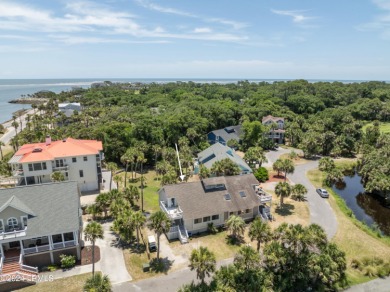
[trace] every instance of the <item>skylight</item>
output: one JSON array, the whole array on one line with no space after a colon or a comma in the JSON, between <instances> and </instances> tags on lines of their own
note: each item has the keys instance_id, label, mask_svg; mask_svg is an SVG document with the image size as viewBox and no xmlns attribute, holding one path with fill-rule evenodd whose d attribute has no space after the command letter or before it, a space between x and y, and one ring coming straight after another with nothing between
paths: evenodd
<instances>
[{"instance_id":1,"label":"skylight","mask_svg":"<svg viewBox=\"0 0 390 292\"><path fill-rule=\"evenodd\" d=\"M231 197L229 193L228 193L224 195L225 200L231 200Z\"/></svg>"},{"instance_id":2,"label":"skylight","mask_svg":"<svg viewBox=\"0 0 390 292\"><path fill-rule=\"evenodd\" d=\"M246 195L245 191L240 191L239 193L242 198L246 197Z\"/></svg>"}]
</instances>

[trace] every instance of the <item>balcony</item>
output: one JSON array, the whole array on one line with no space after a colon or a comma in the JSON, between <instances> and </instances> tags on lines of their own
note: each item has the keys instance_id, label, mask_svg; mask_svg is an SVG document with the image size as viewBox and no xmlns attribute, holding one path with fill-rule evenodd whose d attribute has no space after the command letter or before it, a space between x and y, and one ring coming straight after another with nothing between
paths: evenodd
<instances>
[{"instance_id":1,"label":"balcony","mask_svg":"<svg viewBox=\"0 0 390 292\"><path fill-rule=\"evenodd\" d=\"M26 255L43 252L53 250L66 248L73 247L77 246L77 241L75 240L69 240L71 241L67 241L49 244L41 245L37 245L33 247L25 248L23 248L23 251L25 255Z\"/></svg>"},{"instance_id":2,"label":"balcony","mask_svg":"<svg viewBox=\"0 0 390 292\"><path fill-rule=\"evenodd\" d=\"M68 165L58 166L53 165L53 167L52 165L53 171L68 171Z\"/></svg>"},{"instance_id":3,"label":"balcony","mask_svg":"<svg viewBox=\"0 0 390 292\"><path fill-rule=\"evenodd\" d=\"M24 177L24 171L21 169L16 169L18 170L15 170L12 172L12 176L14 177L21 178L19 177Z\"/></svg>"},{"instance_id":4,"label":"balcony","mask_svg":"<svg viewBox=\"0 0 390 292\"><path fill-rule=\"evenodd\" d=\"M167 213L167 214L172 220L181 219L182 219L182 215L183 211L181 210L179 206L167 207L165 202L164 201L160 201L160 205L162 210Z\"/></svg>"},{"instance_id":5,"label":"balcony","mask_svg":"<svg viewBox=\"0 0 390 292\"><path fill-rule=\"evenodd\" d=\"M6 226L5 230L1 230L0 235L0 240L8 239L13 238L21 237L26 236L27 227L24 227L20 225L16 226L18 227L12 228Z\"/></svg>"},{"instance_id":6,"label":"balcony","mask_svg":"<svg viewBox=\"0 0 390 292\"><path fill-rule=\"evenodd\" d=\"M270 202L272 201L272 195L258 195L258 197L261 203Z\"/></svg>"}]
</instances>

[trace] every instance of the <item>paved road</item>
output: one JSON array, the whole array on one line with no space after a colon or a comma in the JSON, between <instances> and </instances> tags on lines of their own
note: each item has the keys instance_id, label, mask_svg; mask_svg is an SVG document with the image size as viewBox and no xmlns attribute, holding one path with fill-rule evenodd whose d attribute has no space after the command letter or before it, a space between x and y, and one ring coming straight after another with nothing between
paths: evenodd
<instances>
[{"instance_id":1,"label":"paved road","mask_svg":"<svg viewBox=\"0 0 390 292\"><path fill-rule=\"evenodd\" d=\"M3 123L4 128L7 130L5 134L4 135L0 137L0 141L4 143L4 144L8 144L10 141L15 135L15 128L11 125L13 121L14 120L10 120L10 121ZM18 118L15 120L18 122L19 126L18 128L18 132L25 128L26 126L26 118L27 114L34 114L34 109L33 109L26 111L26 114L22 115L21 118L22 123L20 123L20 119Z\"/></svg>"},{"instance_id":2,"label":"paved road","mask_svg":"<svg viewBox=\"0 0 390 292\"><path fill-rule=\"evenodd\" d=\"M129 283L129 282L116 285L113 285L113 291L116 292L139 291L146 292L176 292L181 287L185 284L191 283L193 281L197 282L196 276L196 272L189 269L191 268L185 268L185 269L173 272L166 275L154 278L144 280L133 283ZM233 262L232 258L224 260L217 263L217 268L223 265L227 265Z\"/></svg>"},{"instance_id":3,"label":"paved road","mask_svg":"<svg viewBox=\"0 0 390 292\"><path fill-rule=\"evenodd\" d=\"M323 227L329 239L333 238L337 231L337 220L332 208L327 200L320 197L316 192L315 188L305 174L310 170L318 168L318 161L311 161L301 165L295 166L295 170L293 174L288 175L289 180L296 184L301 184L305 186L308 190L308 194L306 195L309 206L310 214L310 222L315 223ZM268 162L266 166L270 166L283 154L292 152L288 149L279 148L277 151L271 151L267 153ZM297 154L300 150L296 150Z\"/></svg>"}]
</instances>

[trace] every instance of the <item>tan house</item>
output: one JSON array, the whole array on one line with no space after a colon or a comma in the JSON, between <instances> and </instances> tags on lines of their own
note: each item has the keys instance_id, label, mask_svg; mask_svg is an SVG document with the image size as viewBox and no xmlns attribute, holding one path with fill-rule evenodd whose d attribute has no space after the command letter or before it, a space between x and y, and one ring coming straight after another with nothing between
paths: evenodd
<instances>
[{"instance_id":1,"label":"tan house","mask_svg":"<svg viewBox=\"0 0 390 292\"><path fill-rule=\"evenodd\" d=\"M259 192L258 182L252 173L243 175L207 178L201 181L163 186L159 191L160 208L167 213L172 221L172 225L167 235L168 239L172 239L179 238L182 243L187 242L189 235L207 231L208 224L212 222L214 226L223 226L230 215L239 215L245 220L250 220L264 213L264 208L269 208L268 204L272 201L272 196Z\"/></svg>"},{"instance_id":2,"label":"tan house","mask_svg":"<svg viewBox=\"0 0 390 292\"><path fill-rule=\"evenodd\" d=\"M18 187L0 190L0 279L5 280L13 275L31 276L37 274L37 267L59 263L61 254L74 255L80 260L80 236L82 229L82 213L80 207L80 195L76 181L62 182Z\"/></svg>"},{"instance_id":3,"label":"tan house","mask_svg":"<svg viewBox=\"0 0 390 292\"><path fill-rule=\"evenodd\" d=\"M52 181L51 176L52 172L61 172L64 176L65 180L70 180L77 181L81 192L92 191L98 190L102 182L101 162L104 158L102 142L94 140L80 140L69 138L57 141L52 141L50 137L47 137L45 143L40 143L26 144L21 147L8 162L11 165L13 177L18 179L18 185L30 185L35 184L48 183Z\"/></svg>"},{"instance_id":4,"label":"tan house","mask_svg":"<svg viewBox=\"0 0 390 292\"><path fill-rule=\"evenodd\" d=\"M285 128L285 119L282 117L273 117L272 115L268 115L268 116L262 118L262 124L271 127L270 131L267 135L268 138L273 140L276 143L280 144L284 143L285 133L284 126Z\"/></svg>"}]
</instances>

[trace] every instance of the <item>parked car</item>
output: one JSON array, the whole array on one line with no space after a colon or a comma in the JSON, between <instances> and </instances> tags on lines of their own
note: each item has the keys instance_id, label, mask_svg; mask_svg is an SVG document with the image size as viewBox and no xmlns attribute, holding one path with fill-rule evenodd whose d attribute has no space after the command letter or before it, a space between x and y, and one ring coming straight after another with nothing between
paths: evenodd
<instances>
[{"instance_id":1,"label":"parked car","mask_svg":"<svg viewBox=\"0 0 390 292\"><path fill-rule=\"evenodd\" d=\"M319 189L316 190L319 195L324 198L328 198L329 196L329 195L327 191L327 190L319 188Z\"/></svg>"},{"instance_id":2,"label":"parked car","mask_svg":"<svg viewBox=\"0 0 390 292\"><path fill-rule=\"evenodd\" d=\"M156 241L154 235L150 235L149 237L148 235L148 244L149 252L153 252L157 251L157 246Z\"/></svg>"}]
</instances>

